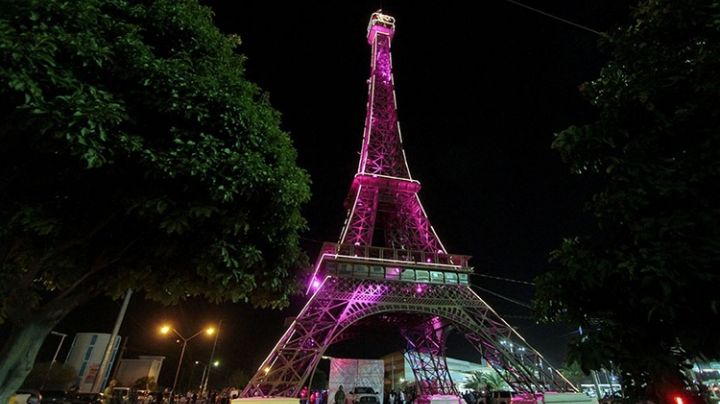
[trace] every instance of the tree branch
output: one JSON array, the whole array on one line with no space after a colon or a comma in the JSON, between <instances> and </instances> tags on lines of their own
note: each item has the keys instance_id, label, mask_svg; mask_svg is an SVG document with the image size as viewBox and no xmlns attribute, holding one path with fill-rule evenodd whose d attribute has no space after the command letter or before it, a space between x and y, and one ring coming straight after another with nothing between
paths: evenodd
<instances>
[{"instance_id":1,"label":"tree branch","mask_svg":"<svg viewBox=\"0 0 720 404\"><path fill-rule=\"evenodd\" d=\"M119 211L114 211L108 216L103 220L102 220L94 227L84 237L67 240L66 242L51 250L41 259L41 263L55 255L56 255L78 245L80 245L90 239L98 233L110 223L117 215Z\"/></svg>"},{"instance_id":2,"label":"tree branch","mask_svg":"<svg viewBox=\"0 0 720 404\"><path fill-rule=\"evenodd\" d=\"M87 279L95 274L119 261L131 246L135 244L138 240L138 238L132 240L122 248L114 258L110 260L105 261L99 264L93 264L89 270L78 279L70 286L62 291L62 293L56 298L62 299L69 295L72 291L82 284ZM96 261L99 261L103 254L101 253Z\"/></svg>"}]
</instances>

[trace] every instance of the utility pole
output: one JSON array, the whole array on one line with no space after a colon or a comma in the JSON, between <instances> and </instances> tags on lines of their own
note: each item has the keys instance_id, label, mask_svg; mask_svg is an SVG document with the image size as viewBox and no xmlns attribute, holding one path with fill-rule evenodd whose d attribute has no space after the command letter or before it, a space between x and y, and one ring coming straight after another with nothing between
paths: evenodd
<instances>
[{"instance_id":1,"label":"utility pole","mask_svg":"<svg viewBox=\"0 0 720 404\"><path fill-rule=\"evenodd\" d=\"M108 372L113 349L121 326L131 297L133 292L132 289L128 289L116 321L102 360L92 388L91 392L96 393L100 392L104 386L105 377Z\"/></svg>"}]
</instances>

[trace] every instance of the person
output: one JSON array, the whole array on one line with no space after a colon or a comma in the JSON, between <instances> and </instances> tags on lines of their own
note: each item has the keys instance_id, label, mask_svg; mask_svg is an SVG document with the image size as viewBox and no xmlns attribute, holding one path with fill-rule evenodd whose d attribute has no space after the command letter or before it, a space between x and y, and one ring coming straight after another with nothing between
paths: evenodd
<instances>
[{"instance_id":1,"label":"person","mask_svg":"<svg viewBox=\"0 0 720 404\"><path fill-rule=\"evenodd\" d=\"M335 404L345 404L345 394L343 390L343 386L341 384L338 388L338 390L335 394L334 399Z\"/></svg>"},{"instance_id":2,"label":"person","mask_svg":"<svg viewBox=\"0 0 720 404\"><path fill-rule=\"evenodd\" d=\"M115 379L111 379L106 388L103 390L102 395L102 400L103 404L110 404L112 400L113 394L113 390L116 386L117 385L117 381Z\"/></svg>"},{"instance_id":3,"label":"person","mask_svg":"<svg viewBox=\"0 0 720 404\"><path fill-rule=\"evenodd\" d=\"M303 386L300 392L300 404L307 404L308 400L308 390L307 386Z\"/></svg>"},{"instance_id":4,"label":"person","mask_svg":"<svg viewBox=\"0 0 720 404\"><path fill-rule=\"evenodd\" d=\"M395 404L395 393L392 389L389 393L388 399L388 403L391 404Z\"/></svg>"},{"instance_id":5,"label":"person","mask_svg":"<svg viewBox=\"0 0 720 404\"><path fill-rule=\"evenodd\" d=\"M404 390L400 390L398 396L398 404L405 404L405 395L403 391Z\"/></svg>"}]
</instances>

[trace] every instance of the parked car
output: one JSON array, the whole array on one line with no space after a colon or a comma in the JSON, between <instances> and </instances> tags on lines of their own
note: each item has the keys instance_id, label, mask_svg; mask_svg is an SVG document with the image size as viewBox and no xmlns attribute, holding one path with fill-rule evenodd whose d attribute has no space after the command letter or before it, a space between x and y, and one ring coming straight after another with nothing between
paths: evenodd
<instances>
[{"instance_id":1,"label":"parked car","mask_svg":"<svg viewBox=\"0 0 720 404\"><path fill-rule=\"evenodd\" d=\"M369 387L355 387L347 393L347 400L354 404L380 404L379 394L375 392L373 388Z\"/></svg>"},{"instance_id":2,"label":"parked car","mask_svg":"<svg viewBox=\"0 0 720 404\"><path fill-rule=\"evenodd\" d=\"M40 401L41 404L70 404L71 400L66 391L62 390L40 390L42 397Z\"/></svg>"},{"instance_id":3,"label":"parked car","mask_svg":"<svg viewBox=\"0 0 720 404\"><path fill-rule=\"evenodd\" d=\"M18 404L40 404L42 398L42 394L37 390L21 389L16 392L15 397L15 402Z\"/></svg>"},{"instance_id":4,"label":"parked car","mask_svg":"<svg viewBox=\"0 0 720 404\"><path fill-rule=\"evenodd\" d=\"M489 401L488 399L489 404L511 404L513 393L510 391L491 391L489 394Z\"/></svg>"},{"instance_id":5,"label":"parked car","mask_svg":"<svg viewBox=\"0 0 720 404\"><path fill-rule=\"evenodd\" d=\"M69 395L69 399L72 404L101 404L103 396L102 393L75 393Z\"/></svg>"}]
</instances>

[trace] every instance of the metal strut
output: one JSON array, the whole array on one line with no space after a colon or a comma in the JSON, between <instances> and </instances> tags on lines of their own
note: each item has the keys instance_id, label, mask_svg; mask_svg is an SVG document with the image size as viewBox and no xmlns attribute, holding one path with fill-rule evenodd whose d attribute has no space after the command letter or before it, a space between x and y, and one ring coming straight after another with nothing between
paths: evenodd
<instances>
[{"instance_id":1,"label":"metal strut","mask_svg":"<svg viewBox=\"0 0 720 404\"><path fill-rule=\"evenodd\" d=\"M419 396L433 395L437 394L446 395L459 395L449 372L445 355L445 344L447 335L443 326L443 322L439 317L435 316L424 323L412 329L402 330L402 334L408 344L404 354L411 367L416 380L416 389Z\"/></svg>"},{"instance_id":2,"label":"metal strut","mask_svg":"<svg viewBox=\"0 0 720 404\"><path fill-rule=\"evenodd\" d=\"M489 306L467 286L437 285L427 284L420 293L413 285L402 282L333 277L328 276L266 359L243 392L242 397L263 396L278 396L293 397L297 395L324 353L344 331L359 321L375 315L389 313L418 314L436 318L462 332L480 352L488 363L496 369L502 369L513 388L520 392L557 391L575 391L574 386L560 374ZM437 335L426 334L427 342L417 338L411 338L416 346L428 347L438 343ZM431 377L417 382L430 386L446 383ZM440 344L436 349L438 353L444 344Z\"/></svg>"}]
</instances>

